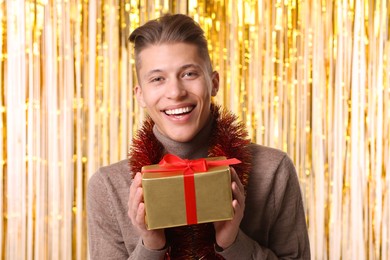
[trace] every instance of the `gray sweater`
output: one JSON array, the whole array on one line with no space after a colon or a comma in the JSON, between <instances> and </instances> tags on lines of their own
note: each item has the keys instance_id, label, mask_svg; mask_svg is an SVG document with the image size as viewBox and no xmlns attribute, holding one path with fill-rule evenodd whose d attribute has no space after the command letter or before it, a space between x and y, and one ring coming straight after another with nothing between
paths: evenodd
<instances>
[{"instance_id":1,"label":"gray sweater","mask_svg":"<svg viewBox=\"0 0 390 260\"><path fill-rule=\"evenodd\" d=\"M247 193L244 216L240 226L240 230L235 242L230 247L219 253L226 259L310 259L310 249L300 188L296 172L293 163L285 153L278 150L258 145L252 144L250 148L253 155L252 167L247 188ZM115 164L100 168L89 181L87 197L88 229L89 247L91 259L163 259L166 250L149 250L144 247L140 238L127 215L127 205L132 174L126 159ZM190 143L178 143L163 136L154 128L154 133L159 141L163 144L167 152L189 159L207 156L207 146L202 141L211 131L207 126Z\"/></svg>"}]
</instances>

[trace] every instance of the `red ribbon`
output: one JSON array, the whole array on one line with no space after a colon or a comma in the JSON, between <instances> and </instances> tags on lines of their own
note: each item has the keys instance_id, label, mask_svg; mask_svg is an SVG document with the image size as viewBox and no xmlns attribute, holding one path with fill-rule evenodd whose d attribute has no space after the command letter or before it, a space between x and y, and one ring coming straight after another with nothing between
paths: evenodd
<instances>
[{"instance_id":1,"label":"red ribbon","mask_svg":"<svg viewBox=\"0 0 390 260\"><path fill-rule=\"evenodd\" d=\"M153 169L143 170L143 172L160 172L179 171L183 171L184 179L183 177L185 196L186 210L187 224L197 224L196 202L195 189L194 172L207 172L209 167L222 166L226 166L241 163L238 159L234 158L222 160L207 160L203 158L193 160L183 159L177 156L170 154L166 154L159 163L160 169Z\"/></svg>"}]
</instances>

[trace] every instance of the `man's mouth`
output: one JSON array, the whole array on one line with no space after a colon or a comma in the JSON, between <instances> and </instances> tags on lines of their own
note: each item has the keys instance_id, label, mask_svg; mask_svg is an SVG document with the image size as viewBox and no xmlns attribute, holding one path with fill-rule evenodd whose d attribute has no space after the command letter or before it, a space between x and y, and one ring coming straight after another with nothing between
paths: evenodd
<instances>
[{"instance_id":1,"label":"man's mouth","mask_svg":"<svg viewBox=\"0 0 390 260\"><path fill-rule=\"evenodd\" d=\"M194 108L194 106L187 106L189 107L185 107L173 109L164 110L164 113L169 116L178 116L187 114L191 112Z\"/></svg>"}]
</instances>

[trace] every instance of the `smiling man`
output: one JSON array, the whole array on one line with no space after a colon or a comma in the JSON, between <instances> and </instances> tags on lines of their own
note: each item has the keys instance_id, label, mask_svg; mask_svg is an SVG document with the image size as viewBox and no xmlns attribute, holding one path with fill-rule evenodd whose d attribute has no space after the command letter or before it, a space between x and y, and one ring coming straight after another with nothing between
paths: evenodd
<instances>
[{"instance_id":1,"label":"smiling man","mask_svg":"<svg viewBox=\"0 0 390 260\"><path fill-rule=\"evenodd\" d=\"M207 64L199 54L197 46L189 43L178 42L180 43L164 43L156 45L152 45L142 50L138 55L139 62L138 67L139 84L135 89L138 100L142 107L146 108L149 114L159 131L171 139L181 142L186 142L191 140L205 125L210 119L210 112L211 96L217 95L219 80L218 73L209 71Z\"/></svg>"},{"instance_id":2,"label":"smiling man","mask_svg":"<svg viewBox=\"0 0 390 260\"><path fill-rule=\"evenodd\" d=\"M138 84L134 89L139 103L146 110L149 116L132 142L129 159L102 168L89 180L87 201L88 213L88 231L91 259L300 259L310 259L309 243L299 183L293 164L286 154L278 150L250 143L243 124L237 121L234 115L211 102L211 97L217 94L219 87L219 74L212 67L203 30L188 16L178 14L164 16L158 19L150 21L132 32L129 40L134 44ZM145 209L140 171L142 166L158 163L167 152L185 159L194 159L215 156L224 156L230 158L236 157L243 162L231 168L232 178L232 206L234 211L233 220L153 230L147 230L145 223Z\"/></svg>"}]
</instances>

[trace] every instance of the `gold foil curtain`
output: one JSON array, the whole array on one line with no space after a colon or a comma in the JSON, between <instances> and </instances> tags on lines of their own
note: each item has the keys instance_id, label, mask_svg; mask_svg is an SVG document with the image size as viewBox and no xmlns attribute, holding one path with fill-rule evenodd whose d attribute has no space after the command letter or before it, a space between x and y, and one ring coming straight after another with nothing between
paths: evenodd
<instances>
[{"instance_id":1,"label":"gold foil curtain","mask_svg":"<svg viewBox=\"0 0 390 260\"><path fill-rule=\"evenodd\" d=\"M187 13L200 23L206 32L215 69L220 72L221 88L215 101L230 108L246 123L254 142L282 149L294 160L301 183L309 231L313 259L390 259L390 33L390 4L388 0L320 1L190 0L186 1L52 0L0 0L0 116L1 137L0 142L0 209L3 213L0 223L0 255L2 259L84 259L88 257L87 248L85 197L87 181L97 168L126 158L129 141L145 115L135 102L132 90L136 81L131 47L127 40L129 33L139 25L166 12Z\"/></svg>"}]
</instances>

